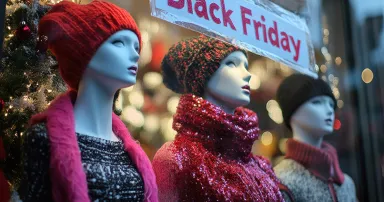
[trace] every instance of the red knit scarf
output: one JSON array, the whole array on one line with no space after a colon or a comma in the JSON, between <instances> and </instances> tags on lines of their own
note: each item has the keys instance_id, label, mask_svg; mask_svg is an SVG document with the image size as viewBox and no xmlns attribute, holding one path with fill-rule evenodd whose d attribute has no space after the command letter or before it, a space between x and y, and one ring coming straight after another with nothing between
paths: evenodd
<instances>
[{"instance_id":1,"label":"red knit scarf","mask_svg":"<svg viewBox=\"0 0 384 202\"><path fill-rule=\"evenodd\" d=\"M255 113L250 110L243 108L236 109L234 115L225 113L222 109L194 95L182 95L174 120L173 127L178 133L174 142L174 152L179 170L176 175L181 201L194 201L203 199L207 201L283 201L281 194L278 187L278 180L274 174L268 161L261 157L254 157L250 154L253 143L259 136L258 119Z\"/></svg>"},{"instance_id":2,"label":"red knit scarf","mask_svg":"<svg viewBox=\"0 0 384 202\"><path fill-rule=\"evenodd\" d=\"M307 169L314 175L320 179L326 182L331 181L340 185L344 182L344 175L339 166L339 160L338 162L337 152L334 147L329 144L325 142L322 143L321 148L317 148L313 146L306 144L300 142L290 138L287 142L287 149L286 158L290 158L303 165Z\"/></svg>"}]
</instances>

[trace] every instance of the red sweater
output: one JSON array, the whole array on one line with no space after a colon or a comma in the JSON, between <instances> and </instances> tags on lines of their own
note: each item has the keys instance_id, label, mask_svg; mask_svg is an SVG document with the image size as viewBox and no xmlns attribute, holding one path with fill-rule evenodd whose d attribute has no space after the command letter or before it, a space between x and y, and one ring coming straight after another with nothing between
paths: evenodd
<instances>
[{"instance_id":1,"label":"red sweater","mask_svg":"<svg viewBox=\"0 0 384 202\"><path fill-rule=\"evenodd\" d=\"M259 130L257 117L255 113L244 108L238 108L233 115L227 114L218 107L198 97L191 95L182 95L174 120L173 127L178 133L174 141L166 144L158 151L153 160L153 165L157 179L160 201L170 202L175 201L267 201L271 202L284 201L278 187L278 181L268 161L264 158L251 156L251 149L254 141L258 138Z\"/></svg>"}]
</instances>

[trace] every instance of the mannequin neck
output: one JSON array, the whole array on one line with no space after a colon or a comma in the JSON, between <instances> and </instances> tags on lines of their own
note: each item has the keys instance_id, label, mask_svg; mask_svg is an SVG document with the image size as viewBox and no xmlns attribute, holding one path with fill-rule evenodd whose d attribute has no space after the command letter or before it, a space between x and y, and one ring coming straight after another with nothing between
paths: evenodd
<instances>
[{"instance_id":1,"label":"mannequin neck","mask_svg":"<svg viewBox=\"0 0 384 202\"><path fill-rule=\"evenodd\" d=\"M235 108L229 107L222 102L215 98L209 94L208 93L204 93L204 94L203 98L212 104L213 104L220 107L222 110L228 114L234 114L235 110Z\"/></svg>"},{"instance_id":2,"label":"mannequin neck","mask_svg":"<svg viewBox=\"0 0 384 202\"><path fill-rule=\"evenodd\" d=\"M321 147L323 141L323 137L324 136L315 134L313 131L309 131L297 126L293 124L291 124L293 135L293 139L294 139L302 143L307 144L318 148L322 148Z\"/></svg>"},{"instance_id":3,"label":"mannequin neck","mask_svg":"<svg viewBox=\"0 0 384 202\"><path fill-rule=\"evenodd\" d=\"M112 112L113 100L115 91L107 88L101 85L100 81L96 81L93 77L84 76L80 84L78 92L76 101L74 107L75 131L78 133L101 138L114 141L117 141L118 139L115 135L112 130Z\"/></svg>"}]
</instances>

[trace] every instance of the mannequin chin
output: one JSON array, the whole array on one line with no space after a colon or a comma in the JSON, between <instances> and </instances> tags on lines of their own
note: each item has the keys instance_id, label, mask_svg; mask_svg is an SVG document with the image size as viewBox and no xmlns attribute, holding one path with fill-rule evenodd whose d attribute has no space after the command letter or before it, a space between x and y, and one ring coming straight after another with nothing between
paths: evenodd
<instances>
[{"instance_id":1,"label":"mannequin chin","mask_svg":"<svg viewBox=\"0 0 384 202\"><path fill-rule=\"evenodd\" d=\"M109 37L98 49L93 57L90 61L83 76L83 77L89 77L95 80L102 85L103 85L108 89L115 91L121 88L132 86L136 83L136 77L138 69L139 49L139 41L137 35L133 32L129 30L121 30Z\"/></svg>"},{"instance_id":2,"label":"mannequin chin","mask_svg":"<svg viewBox=\"0 0 384 202\"><path fill-rule=\"evenodd\" d=\"M324 136L333 132L333 128L335 116L334 108L335 104L333 100L328 96L316 96L306 102L300 106L292 116L290 122L292 128L294 139L309 144L313 146L320 147L322 140Z\"/></svg>"},{"instance_id":3,"label":"mannequin chin","mask_svg":"<svg viewBox=\"0 0 384 202\"><path fill-rule=\"evenodd\" d=\"M248 71L248 61L246 56L243 52L239 51L235 51L230 54L225 58L221 61L219 69L216 71L210 79L205 90L204 98L212 103L221 107L225 112L229 113L233 113L236 108L242 106L249 104L250 100L250 92L249 83L251 75Z\"/></svg>"},{"instance_id":4,"label":"mannequin chin","mask_svg":"<svg viewBox=\"0 0 384 202\"><path fill-rule=\"evenodd\" d=\"M122 30L115 33L102 43L90 61L83 75L79 85L76 102L74 106L75 126L76 133L86 134L91 136L100 137L105 139L117 141L118 139L112 130L112 110L114 94L118 89L131 86L136 83L136 76L138 68L139 52L139 41L137 35L133 32L129 30Z\"/></svg>"}]
</instances>

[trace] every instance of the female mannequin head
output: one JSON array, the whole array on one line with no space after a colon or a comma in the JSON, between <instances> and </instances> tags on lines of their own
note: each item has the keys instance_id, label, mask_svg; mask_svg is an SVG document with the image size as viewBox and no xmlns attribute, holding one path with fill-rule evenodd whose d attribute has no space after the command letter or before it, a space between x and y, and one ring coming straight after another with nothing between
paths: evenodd
<instances>
[{"instance_id":1,"label":"female mannequin head","mask_svg":"<svg viewBox=\"0 0 384 202\"><path fill-rule=\"evenodd\" d=\"M39 22L39 36L47 38L48 47L58 59L60 73L63 79L71 90L78 91L80 82L89 78L106 88L115 90L131 85L135 83L135 74L128 68L137 69L137 61L139 56L141 41L141 37L140 32L134 20L127 11L111 3L100 1L94 1L87 5L80 5L69 1L65 1L54 6L46 16Z\"/></svg>"},{"instance_id":2,"label":"female mannequin head","mask_svg":"<svg viewBox=\"0 0 384 202\"><path fill-rule=\"evenodd\" d=\"M83 76L82 80L92 79L98 82L103 88L114 92L121 88L128 87L136 83L136 76L138 68L139 50L140 43L136 34L129 30L122 30L117 32L107 39L98 49L88 64Z\"/></svg>"},{"instance_id":3,"label":"female mannequin head","mask_svg":"<svg viewBox=\"0 0 384 202\"><path fill-rule=\"evenodd\" d=\"M210 102L219 106L226 112L231 113L238 107L246 105L250 102L250 97L249 81L251 76L248 70L248 62L246 52L234 46L218 40L201 35L201 36L180 42L171 47L164 59L162 65L164 80L164 84L176 93L187 94L188 93L203 97Z\"/></svg>"},{"instance_id":4,"label":"female mannequin head","mask_svg":"<svg viewBox=\"0 0 384 202\"><path fill-rule=\"evenodd\" d=\"M322 80L299 74L295 74L286 78L281 84L277 93L277 98L282 110L285 124L292 130L294 138L298 140L315 146L319 146L324 136L333 132L333 127L336 104L336 100L328 84Z\"/></svg>"},{"instance_id":5,"label":"female mannequin head","mask_svg":"<svg viewBox=\"0 0 384 202\"><path fill-rule=\"evenodd\" d=\"M121 88L130 86L136 83L136 75L138 68L138 62L141 45L141 37L140 32L132 16L125 10L109 2L95 0L86 5L81 5L68 1L64 1L57 4L43 17L39 24L39 37L47 38L48 47L56 57L58 61L60 73L63 79L71 90L71 95L75 95L72 101L74 103L73 111L75 126L75 132L112 140L118 140L112 129L112 118L113 100L115 92Z\"/></svg>"}]
</instances>

